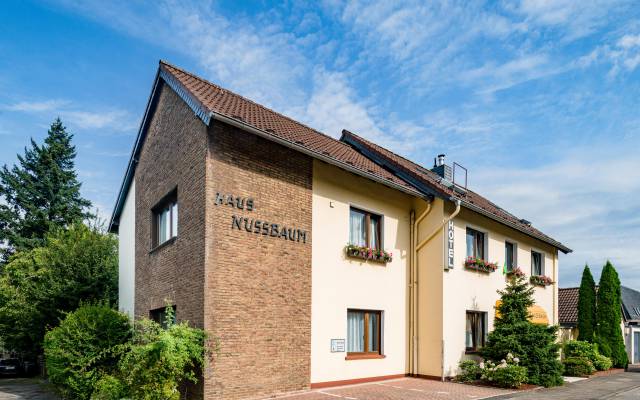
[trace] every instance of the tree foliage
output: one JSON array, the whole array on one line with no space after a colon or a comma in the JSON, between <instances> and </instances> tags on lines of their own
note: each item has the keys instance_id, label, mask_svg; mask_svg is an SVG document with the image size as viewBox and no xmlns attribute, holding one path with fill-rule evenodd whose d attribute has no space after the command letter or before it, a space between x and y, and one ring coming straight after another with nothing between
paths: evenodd
<instances>
[{"instance_id":1,"label":"tree foliage","mask_svg":"<svg viewBox=\"0 0 640 400\"><path fill-rule=\"evenodd\" d=\"M534 304L533 295L534 290L527 282L526 278L521 276L513 276L505 289L497 292L501 295L501 301L497 308L493 331L489 333L486 346L482 349L481 354L484 358L497 363L511 354L519 359L519 364L527 369L527 381L532 384L547 386L562 385L562 366L558 359L559 346L556 342L556 335L557 327L535 324L529 321L529 307Z\"/></svg>"},{"instance_id":2,"label":"tree foliage","mask_svg":"<svg viewBox=\"0 0 640 400\"><path fill-rule=\"evenodd\" d=\"M146 400L188 398L188 382L196 382L204 363L206 335L203 330L189 327L187 323L174 323L171 308L167 307L166 327L145 318L131 323L127 316L102 305L92 306L85 305L68 315L62 323L47 334L45 344L45 353L47 357L47 369L52 381L66 397L81 399L115 400L124 398Z\"/></svg>"},{"instance_id":3,"label":"tree foliage","mask_svg":"<svg viewBox=\"0 0 640 400\"><path fill-rule=\"evenodd\" d=\"M578 311L578 320L577 324L578 328L578 340L592 343L594 341L596 326L596 291L595 282L588 266L589 265L585 265L579 290Z\"/></svg>"},{"instance_id":4,"label":"tree foliage","mask_svg":"<svg viewBox=\"0 0 640 400\"><path fill-rule=\"evenodd\" d=\"M109 305L85 305L68 314L58 327L51 330L46 334L44 343L46 366L49 379L66 398L83 399L89 399L94 391L97 384L104 376L111 373L115 369L124 345L130 341L132 331L128 316L113 310Z\"/></svg>"},{"instance_id":5,"label":"tree foliage","mask_svg":"<svg viewBox=\"0 0 640 400\"><path fill-rule=\"evenodd\" d=\"M9 169L5 164L0 171L0 213L0 243L4 244L0 249L0 263L6 263L11 255L17 251L31 249L42 245L47 233L56 228L68 226L74 222L91 216L88 209L92 203L80 196L80 187L74 167L74 161L76 154L75 148L71 143L73 135L67 132L59 117L52 124L42 145L38 145L32 138L30 148L25 148L24 155L18 155L18 164Z\"/></svg>"},{"instance_id":6,"label":"tree foliage","mask_svg":"<svg viewBox=\"0 0 640 400\"><path fill-rule=\"evenodd\" d=\"M113 235L103 233L96 227L92 228L78 222L65 229L60 228L48 234L43 246L17 253L13 256L0 275L0 337L5 343L6 347L29 354L35 355L41 352L42 344L46 330L56 326L65 313L76 309L81 302L104 301L110 304L115 304L117 300L117 242Z\"/></svg>"},{"instance_id":7,"label":"tree foliage","mask_svg":"<svg viewBox=\"0 0 640 400\"><path fill-rule=\"evenodd\" d=\"M597 322L596 339L599 350L605 356L610 357L615 367L623 368L627 366L628 360L621 328L621 296L620 281L617 272L611 263L608 260L601 273L597 295L597 309L596 314Z\"/></svg>"}]
</instances>

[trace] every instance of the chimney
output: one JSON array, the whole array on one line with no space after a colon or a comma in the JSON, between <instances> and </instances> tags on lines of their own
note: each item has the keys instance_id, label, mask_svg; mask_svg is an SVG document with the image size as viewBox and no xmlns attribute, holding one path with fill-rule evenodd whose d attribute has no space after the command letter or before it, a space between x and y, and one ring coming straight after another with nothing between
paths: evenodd
<instances>
[{"instance_id":1,"label":"chimney","mask_svg":"<svg viewBox=\"0 0 640 400\"><path fill-rule=\"evenodd\" d=\"M434 160L434 166L431 170L440 176L444 179L450 182L453 182L453 172L451 166L445 164L445 154L439 154Z\"/></svg>"}]
</instances>

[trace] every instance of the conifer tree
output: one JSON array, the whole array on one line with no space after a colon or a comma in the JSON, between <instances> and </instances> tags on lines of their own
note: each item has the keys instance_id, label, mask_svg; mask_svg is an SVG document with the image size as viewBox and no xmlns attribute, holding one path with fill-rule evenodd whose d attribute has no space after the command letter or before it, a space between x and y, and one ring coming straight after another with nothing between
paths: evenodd
<instances>
[{"instance_id":1,"label":"conifer tree","mask_svg":"<svg viewBox=\"0 0 640 400\"><path fill-rule=\"evenodd\" d=\"M593 344L596 326L596 293L595 282L588 266L589 265L585 265L582 276L581 284L579 289L578 312L578 340L587 341Z\"/></svg>"},{"instance_id":2,"label":"conifer tree","mask_svg":"<svg viewBox=\"0 0 640 400\"><path fill-rule=\"evenodd\" d=\"M597 322L596 339L599 349L602 354L611 358L614 366L621 368L625 368L628 363L628 358L624 344L621 327L621 296L620 281L617 273L610 261L607 261L601 273L597 295Z\"/></svg>"},{"instance_id":3,"label":"conifer tree","mask_svg":"<svg viewBox=\"0 0 640 400\"><path fill-rule=\"evenodd\" d=\"M42 245L46 234L54 228L67 226L76 221L91 217L88 209L92 203L80 196L80 184L77 179L74 162L76 151L71 142L73 135L68 132L58 117L52 124L43 145L39 145L31 138L31 148L25 148L24 155L18 155L18 165L9 168L5 165L0 171L0 264L5 263L10 255L19 250L27 250Z\"/></svg>"},{"instance_id":4,"label":"conifer tree","mask_svg":"<svg viewBox=\"0 0 640 400\"><path fill-rule=\"evenodd\" d=\"M531 323L529 319L530 315L528 310L534 303L533 296L534 288L530 286L525 277L519 277L513 276L505 288L497 292L501 295L501 302L496 308L496 316L494 322L494 329L488 336L487 344L481 351L481 355L486 359L499 363L502 359L506 359L509 353L520 359L519 364L527 368L528 375L527 382L533 384L547 386L562 385L562 366L558 358L559 346L556 342L556 335L557 327Z\"/></svg>"}]
</instances>

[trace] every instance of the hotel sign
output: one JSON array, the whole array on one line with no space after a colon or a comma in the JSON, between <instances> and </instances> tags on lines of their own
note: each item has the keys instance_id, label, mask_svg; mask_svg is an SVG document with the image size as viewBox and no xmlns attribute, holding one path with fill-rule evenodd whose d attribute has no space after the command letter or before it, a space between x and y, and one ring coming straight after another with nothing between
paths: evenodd
<instances>
[{"instance_id":1,"label":"hotel sign","mask_svg":"<svg viewBox=\"0 0 640 400\"><path fill-rule=\"evenodd\" d=\"M449 220L447 227L447 269L452 269L454 266L454 224L453 220Z\"/></svg>"},{"instance_id":2,"label":"hotel sign","mask_svg":"<svg viewBox=\"0 0 640 400\"><path fill-rule=\"evenodd\" d=\"M244 216L233 214L231 222L231 229L243 230L258 235L267 236L290 241L306 243L307 235L307 231L279 223L274 223L263 219L243 217ZM214 204L217 206L226 206L241 210L245 210L251 212L255 211L255 203L253 198L246 198L229 194L222 194L218 191Z\"/></svg>"}]
</instances>

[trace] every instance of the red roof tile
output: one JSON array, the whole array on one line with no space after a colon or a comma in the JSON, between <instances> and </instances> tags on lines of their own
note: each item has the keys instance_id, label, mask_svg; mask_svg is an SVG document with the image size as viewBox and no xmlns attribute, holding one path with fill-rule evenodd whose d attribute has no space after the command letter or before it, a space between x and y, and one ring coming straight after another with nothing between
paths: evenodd
<instances>
[{"instance_id":1,"label":"red roof tile","mask_svg":"<svg viewBox=\"0 0 640 400\"><path fill-rule=\"evenodd\" d=\"M578 310L579 288L575 287L576 288L558 288L558 307L559 323L562 325L566 325L573 326L577 324L578 316Z\"/></svg>"},{"instance_id":2,"label":"red roof tile","mask_svg":"<svg viewBox=\"0 0 640 400\"><path fill-rule=\"evenodd\" d=\"M392 171L386 169L347 143L332 138L316 130L177 67L161 61L159 70L169 74L190 96L207 114L217 114L252 127L276 139L283 140L297 147L334 161L340 165L348 166L396 187L402 188L418 195L422 192L415 185L415 181L402 179ZM459 198L466 207L473 209L523 232L553 245L563 251L572 251L560 243L539 231L473 191L467 191L461 194L442 184L438 175L411 161L345 130L343 136L359 143L371 151L381 156L412 177L425 184L436 193L447 198L454 197Z\"/></svg>"}]
</instances>

